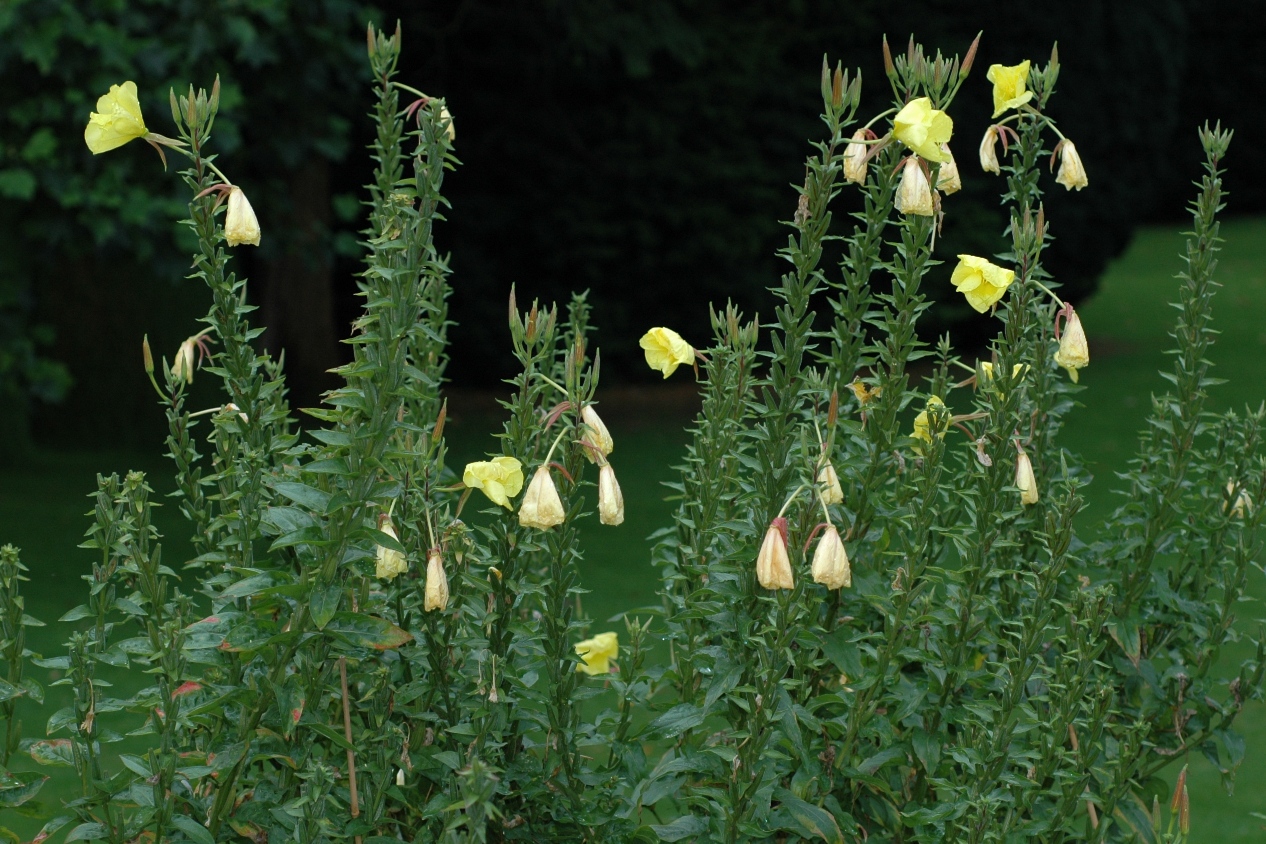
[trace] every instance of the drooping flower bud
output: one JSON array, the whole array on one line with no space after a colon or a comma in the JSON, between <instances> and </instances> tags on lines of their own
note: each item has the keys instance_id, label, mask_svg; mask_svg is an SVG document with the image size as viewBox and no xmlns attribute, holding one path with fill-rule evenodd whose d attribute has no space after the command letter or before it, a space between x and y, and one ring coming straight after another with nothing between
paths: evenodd
<instances>
[{"instance_id":1,"label":"drooping flower bud","mask_svg":"<svg viewBox=\"0 0 1266 844\"><path fill-rule=\"evenodd\" d=\"M1069 190L1075 189L1079 191L1088 185L1088 179L1082 162L1073 142L1065 138L1059 143L1060 167L1055 181Z\"/></svg>"},{"instance_id":2,"label":"drooping flower bud","mask_svg":"<svg viewBox=\"0 0 1266 844\"><path fill-rule=\"evenodd\" d=\"M827 506L843 503L843 494L838 475L832 464L828 461L820 470L816 478L822 500Z\"/></svg>"},{"instance_id":3,"label":"drooping flower bud","mask_svg":"<svg viewBox=\"0 0 1266 844\"><path fill-rule=\"evenodd\" d=\"M787 522L783 517L774 518L766 533L756 561L757 577L759 584L766 589L794 589L794 579L789 560L786 543Z\"/></svg>"},{"instance_id":4,"label":"drooping flower bud","mask_svg":"<svg viewBox=\"0 0 1266 844\"><path fill-rule=\"evenodd\" d=\"M543 465L538 468L525 493L519 511L519 521L522 526L545 530L563 523L566 514L547 465Z\"/></svg>"},{"instance_id":5,"label":"drooping flower bud","mask_svg":"<svg viewBox=\"0 0 1266 844\"><path fill-rule=\"evenodd\" d=\"M591 463L596 461L599 454L603 456L610 455L614 447L613 440L607 428L592 405L585 405L581 412L581 418L585 426L581 442L586 446L583 450L585 455Z\"/></svg>"},{"instance_id":6,"label":"drooping flower bud","mask_svg":"<svg viewBox=\"0 0 1266 844\"><path fill-rule=\"evenodd\" d=\"M1060 312L1067 318L1054 359L1056 364L1066 369L1075 384L1078 380L1078 370L1088 365L1089 361L1088 343L1080 320L1071 305L1066 305L1065 310Z\"/></svg>"},{"instance_id":7,"label":"drooping flower bud","mask_svg":"<svg viewBox=\"0 0 1266 844\"><path fill-rule=\"evenodd\" d=\"M990 125L982 140L979 152L981 167L985 172L1000 174L1000 165L996 150L997 143L999 139L999 133L996 126Z\"/></svg>"},{"instance_id":8,"label":"drooping flower bud","mask_svg":"<svg viewBox=\"0 0 1266 844\"><path fill-rule=\"evenodd\" d=\"M1025 451L1020 450L1017 457L1015 481L1015 486L1020 490L1021 503L1026 506L1037 503L1039 499L1039 491L1030 458Z\"/></svg>"},{"instance_id":9,"label":"drooping flower bud","mask_svg":"<svg viewBox=\"0 0 1266 844\"><path fill-rule=\"evenodd\" d=\"M962 189L962 184L956 162L947 142L940 145L945 158L940 167L937 183L937 188L946 195L950 195Z\"/></svg>"},{"instance_id":10,"label":"drooping flower bud","mask_svg":"<svg viewBox=\"0 0 1266 844\"><path fill-rule=\"evenodd\" d=\"M445 571L443 565L443 559L438 549L433 549L429 552L425 586L424 603L424 611L442 610L446 609L450 594Z\"/></svg>"},{"instance_id":11,"label":"drooping flower bud","mask_svg":"<svg viewBox=\"0 0 1266 844\"><path fill-rule=\"evenodd\" d=\"M189 385L193 383L195 364L195 350L198 342L194 336L185 340L179 348L172 365L172 375L178 380L185 380Z\"/></svg>"},{"instance_id":12,"label":"drooping flower bud","mask_svg":"<svg viewBox=\"0 0 1266 844\"><path fill-rule=\"evenodd\" d=\"M407 571L408 566L405 555L400 551L381 545L376 545L376 563L375 576L381 579L390 580ZM381 514L379 518L379 530L398 542L398 537L388 514Z\"/></svg>"},{"instance_id":13,"label":"drooping flower bud","mask_svg":"<svg viewBox=\"0 0 1266 844\"><path fill-rule=\"evenodd\" d=\"M624 500L613 468L608 464L604 464L599 471L598 494L598 508L601 523L605 525L618 526L624 521Z\"/></svg>"},{"instance_id":14,"label":"drooping flower bud","mask_svg":"<svg viewBox=\"0 0 1266 844\"><path fill-rule=\"evenodd\" d=\"M233 247L243 244L259 246L261 234L259 224L254 212L243 191L238 186L232 186L229 191L224 226L225 239L228 246Z\"/></svg>"},{"instance_id":15,"label":"drooping flower bud","mask_svg":"<svg viewBox=\"0 0 1266 844\"><path fill-rule=\"evenodd\" d=\"M851 568L843 542L834 526L828 524L819 542L814 554L811 566L812 577L815 582L825 585L829 589L838 589L842 587L851 587Z\"/></svg>"},{"instance_id":16,"label":"drooping flower bud","mask_svg":"<svg viewBox=\"0 0 1266 844\"><path fill-rule=\"evenodd\" d=\"M895 199L895 207L901 213L911 215L932 216L935 212L931 186L920 162L916 157L911 156L906 159L901 180L898 187Z\"/></svg>"},{"instance_id":17,"label":"drooping flower bud","mask_svg":"<svg viewBox=\"0 0 1266 844\"><path fill-rule=\"evenodd\" d=\"M582 661L576 665L576 670L591 676L599 676L608 674L610 670L610 661L618 656L618 638L616 632L604 632L596 635L590 639L579 642L575 645L575 651Z\"/></svg>"},{"instance_id":18,"label":"drooping flower bud","mask_svg":"<svg viewBox=\"0 0 1266 844\"><path fill-rule=\"evenodd\" d=\"M852 140L847 146L844 154L843 171L846 181L858 184L863 184L867 176L867 167L866 158L869 146L862 142L866 139L867 131L864 129L859 129L852 135Z\"/></svg>"}]
</instances>

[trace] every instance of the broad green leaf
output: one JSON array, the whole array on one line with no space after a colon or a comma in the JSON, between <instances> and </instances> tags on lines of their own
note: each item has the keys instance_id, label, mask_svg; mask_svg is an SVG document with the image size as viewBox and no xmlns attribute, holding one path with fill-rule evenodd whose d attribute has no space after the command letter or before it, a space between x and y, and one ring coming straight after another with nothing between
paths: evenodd
<instances>
[{"instance_id":1,"label":"broad green leaf","mask_svg":"<svg viewBox=\"0 0 1266 844\"><path fill-rule=\"evenodd\" d=\"M329 502L330 495L307 485L294 482L276 482L273 487L279 494L317 513L324 513Z\"/></svg>"},{"instance_id":2,"label":"broad green leaf","mask_svg":"<svg viewBox=\"0 0 1266 844\"><path fill-rule=\"evenodd\" d=\"M707 819L693 815L684 815L666 825L651 825L651 828L661 841L667 841L672 842L679 841L688 837L701 835L709 829L709 823Z\"/></svg>"},{"instance_id":3,"label":"broad green leaf","mask_svg":"<svg viewBox=\"0 0 1266 844\"><path fill-rule=\"evenodd\" d=\"M108 837L108 829L101 823L90 822L81 824L70 831L65 840L66 842L96 840Z\"/></svg>"},{"instance_id":4,"label":"broad green leaf","mask_svg":"<svg viewBox=\"0 0 1266 844\"><path fill-rule=\"evenodd\" d=\"M337 611L343 592L342 587L336 584L317 586L313 588L310 596L309 607L314 623L318 629L324 630Z\"/></svg>"},{"instance_id":5,"label":"broad green leaf","mask_svg":"<svg viewBox=\"0 0 1266 844\"><path fill-rule=\"evenodd\" d=\"M342 612L335 614L325 629L325 633L332 633L353 647L364 647L383 650L399 647L413 640L413 635L381 618L357 613Z\"/></svg>"},{"instance_id":6,"label":"broad green leaf","mask_svg":"<svg viewBox=\"0 0 1266 844\"><path fill-rule=\"evenodd\" d=\"M198 844L215 844L215 840L207 828L188 816L182 815L177 815L171 819L173 824Z\"/></svg>"}]
</instances>

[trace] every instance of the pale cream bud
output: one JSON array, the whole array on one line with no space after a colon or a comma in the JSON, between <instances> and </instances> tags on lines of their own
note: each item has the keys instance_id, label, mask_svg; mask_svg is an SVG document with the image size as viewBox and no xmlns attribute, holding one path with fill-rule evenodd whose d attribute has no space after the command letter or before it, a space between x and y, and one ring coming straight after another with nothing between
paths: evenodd
<instances>
[{"instance_id":1,"label":"pale cream bud","mask_svg":"<svg viewBox=\"0 0 1266 844\"><path fill-rule=\"evenodd\" d=\"M1248 515L1251 515L1253 507L1253 502L1246 489L1241 487L1233 505L1229 509L1229 514L1235 518L1243 518ZM1235 483L1229 480L1226 487L1226 494L1229 496L1235 491ZM1225 504L1224 512L1228 511Z\"/></svg>"},{"instance_id":2,"label":"pale cream bud","mask_svg":"<svg viewBox=\"0 0 1266 844\"><path fill-rule=\"evenodd\" d=\"M987 130L981 143L979 153L982 169L986 172L1000 174L1000 166L996 150L999 134L996 126L991 125Z\"/></svg>"},{"instance_id":3,"label":"pale cream bud","mask_svg":"<svg viewBox=\"0 0 1266 844\"><path fill-rule=\"evenodd\" d=\"M231 247L243 244L259 246L261 235L259 224L254 212L243 191L238 186L232 186L229 193L224 224L224 232L227 245Z\"/></svg>"},{"instance_id":4,"label":"pale cream bud","mask_svg":"<svg viewBox=\"0 0 1266 844\"><path fill-rule=\"evenodd\" d=\"M1026 506L1037 503L1039 499L1039 490L1031 462L1027 453L1021 450L1018 455L1016 465L1015 486L1020 490L1021 503Z\"/></svg>"},{"instance_id":5,"label":"pale cream bud","mask_svg":"<svg viewBox=\"0 0 1266 844\"><path fill-rule=\"evenodd\" d=\"M446 609L450 594L441 554L437 549L432 549L428 557L424 599L424 611L442 610Z\"/></svg>"},{"instance_id":6,"label":"pale cream bud","mask_svg":"<svg viewBox=\"0 0 1266 844\"><path fill-rule=\"evenodd\" d=\"M1088 179L1082 162L1074 144L1069 140L1065 139L1059 143L1060 167L1055 181L1069 190L1075 189L1079 191L1088 185Z\"/></svg>"},{"instance_id":7,"label":"pale cream bud","mask_svg":"<svg viewBox=\"0 0 1266 844\"><path fill-rule=\"evenodd\" d=\"M402 769L398 769L397 772L395 782L398 787L403 787L405 784L405 771Z\"/></svg>"},{"instance_id":8,"label":"pale cream bud","mask_svg":"<svg viewBox=\"0 0 1266 844\"><path fill-rule=\"evenodd\" d=\"M195 360L196 338L190 337L183 342L179 348L172 366L172 375L178 380L183 380L190 384L193 383Z\"/></svg>"},{"instance_id":9,"label":"pale cream bud","mask_svg":"<svg viewBox=\"0 0 1266 844\"><path fill-rule=\"evenodd\" d=\"M455 142L456 135L454 122L450 113L446 106L442 106L440 114L441 121L446 123L445 132L450 143Z\"/></svg>"},{"instance_id":10,"label":"pale cream bud","mask_svg":"<svg viewBox=\"0 0 1266 844\"><path fill-rule=\"evenodd\" d=\"M918 159L913 155L906 159L901 180L896 193L895 202L896 209L903 214L911 215L932 216L934 212L934 205L931 188L927 177Z\"/></svg>"},{"instance_id":11,"label":"pale cream bud","mask_svg":"<svg viewBox=\"0 0 1266 844\"><path fill-rule=\"evenodd\" d=\"M1088 342L1080 320L1072 306L1067 305L1067 319L1054 359L1057 364L1067 370L1071 379L1075 384L1078 380L1078 370L1088 365L1089 361Z\"/></svg>"},{"instance_id":12,"label":"pale cream bud","mask_svg":"<svg viewBox=\"0 0 1266 844\"><path fill-rule=\"evenodd\" d=\"M591 463L596 461L598 453L604 456L611 454L614 448L613 440L608 430L596 411L591 405L585 405L581 412L581 417L584 427L582 442L585 446L583 450L586 457Z\"/></svg>"},{"instance_id":13,"label":"pale cream bud","mask_svg":"<svg viewBox=\"0 0 1266 844\"><path fill-rule=\"evenodd\" d=\"M843 492L838 476L832 464L828 462L822 467L816 478L819 489L819 493L824 503L828 506L843 503Z\"/></svg>"},{"instance_id":14,"label":"pale cream bud","mask_svg":"<svg viewBox=\"0 0 1266 844\"><path fill-rule=\"evenodd\" d=\"M946 159L940 166L937 183L937 188L946 195L950 195L962 189L962 185L960 175L954 158L947 143L942 143L940 147Z\"/></svg>"},{"instance_id":15,"label":"pale cream bud","mask_svg":"<svg viewBox=\"0 0 1266 844\"><path fill-rule=\"evenodd\" d=\"M866 130L860 128L852 135L852 141L847 146L844 154L843 165L843 172L846 181L858 184L863 184L867 176L867 169L866 156L868 152L868 145L862 142L866 139Z\"/></svg>"},{"instance_id":16,"label":"pale cream bud","mask_svg":"<svg viewBox=\"0 0 1266 844\"><path fill-rule=\"evenodd\" d=\"M605 525L619 526L624 520L624 503L621 491L613 469L608 463L600 467L598 487L598 508L601 523Z\"/></svg>"},{"instance_id":17,"label":"pale cream bud","mask_svg":"<svg viewBox=\"0 0 1266 844\"><path fill-rule=\"evenodd\" d=\"M402 552L380 545L376 545L376 563L375 576L381 579L390 580L407 571L408 566L405 556ZM383 514L379 519L379 530L394 539L398 541L398 537L390 519L387 515Z\"/></svg>"},{"instance_id":18,"label":"pale cream bud","mask_svg":"<svg viewBox=\"0 0 1266 844\"><path fill-rule=\"evenodd\" d=\"M851 568L843 542L834 526L828 525L815 551L811 566L812 577L815 582L825 585L829 589L838 589L842 587L851 587Z\"/></svg>"},{"instance_id":19,"label":"pale cream bud","mask_svg":"<svg viewBox=\"0 0 1266 844\"><path fill-rule=\"evenodd\" d=\"M519 513L520 524L524 526L544 530L563 523L566 515L560 498L547 466L543 465L537 469L523 498Z\"/></svg>"},{"instance_id":20,"label":"pale cream bud","mask_svg":"<svg viewBox=\"0 0 1266 844\"><path fill-rule=\"evenodd\" d=\"M756 565L758 582L765 589L794 589L794 579L789 560L786 544L785 534L787 522L780 517L775 519L767 531L758 554Z\"/></svg>"}]
</instances>

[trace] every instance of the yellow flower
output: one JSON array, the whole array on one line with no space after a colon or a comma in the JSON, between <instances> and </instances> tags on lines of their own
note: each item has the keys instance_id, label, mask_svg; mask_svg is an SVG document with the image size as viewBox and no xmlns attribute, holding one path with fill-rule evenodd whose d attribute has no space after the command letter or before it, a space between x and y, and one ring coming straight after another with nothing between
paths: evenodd
<instances>
[{"instance_id":1,"label":"yellow flower","mask_svg":"<svg viewBox=\"0 0 1266 844\"><path fill-rule=\"evenodd\" d=\"M984 361L979 364L983 374L983 381L987 383L992 383L993 377L994 364L988 361ZM1028 367L1026 364L1018 364L1013 364L1012 375L1013 380L1017 378L1027 371Z\"/></svg>"},{"instance_id":2,"label":"yellow flower","mask_svg":"<svg viewBox=\"0 0 1266 844\"><path fill-rule=\"evenodd\" d=\"M407 571L408 566L405 556L402 552L380 545L376 545L376 564L375 577L382 579L390 580ZM398 537L389 517L385 514L379 517L379 530L398 541Z\"/></svg>"},{"instance_id":3,"label":"yellow flower","mask_svg":"<svg viewBox=\"0 0 1266 844\"><path fill-rule=\"evenodd\" d=\"M867 133L866 129L859 129L853 134L852 139L846 148L844 155L843 172L846 181L862 185L866 180L867 172L866 158L869 147L863 142L866 138Z\"/></svg>"},{"instance_id":4,"label":"yellow flower","mask_svg":"<svg viewBox=\"0 0 1266 844\"><path fill-rule=\"evenodd\" d=\"M618 638L616 632L605 632L575 644L575 651L582 661L576 665L576 670L591 676L607 675L610 670L609 662L618 656Z\"/></svg>"},{"instance_id":5,"label":"yellow flower","mask_svg":"<svg viewBox=\"0 0 1266 844\"><path fill-rule=\"evenodd\" d=\"M1027 60L1018 65L1009 67L998 64L991 65L986 76L987 80L993 83L994 119L1012 108L1018 108L1031 100L1033 95L1031 91L1026 90L1027 78L1029 73L1031 62Z\"/></svg>"},{"instance_id":6,"label":"yellow flower","mask_svg":"<svg viewBox=\"0 0 1266 844\"><path fill-rule=\"evenodd\" d=\"M649 367L663 373L664 378L669 377L679 365L694 363L695 351L676 331L662 327L657 327L649 330L640 340L640 345L644 352Z\"/></svg>"},{"instance_id":7,"label":"yellow flower","mask_svg":"<svg viewBox=\"0 0 1266 844\"><path fill-rule=\"evenodd\" d=\"M537 470L525 494L519 510L519 521L522 526L545 530L563 523L566 515L560 498L547 466L542 464Z\"/></svg>"},{"instance_id":8,"label":"yellow flower","mask_svg":"<svg viewBox=\"0 0 1266 844\"><path fill-rule=\"evenodd\" d=\"M940 146L945 156L940 168L937 181L937 188L948 196L962 189L962 185L956 162L947 144L943 142Z\"/></svg>"},{"instance_id":9,"label":"yellow flower","mask_svg":"<svg viewBox=\"0 0 1266 844\"><path fill-rule=\"evenodd\" d=\"M433 549L429 552L424 597L424 611L442 610L446 609L450 594L441 554L437 549Z\"/></svg>"},{"instance_id":10,"label":"yellow flower","mask_svg":"<svg viewBox=\"0 0 1266 844\"><path fill-rule=\"evenodd\" d=\"M1056 179L1057 183L1062 185L1069 190L1075 189L1079 191L1088 185L1088 179L1082 162L1077 152L1074 143L1064 138L1059 144L1060 166Z\"/></svg>"},{"instance_id":11,"label":"yellow flower","mask_svg":"<svg viewBox=\"0 0 1266 844\"><path fill-rule=\"evenodd\" d=\"M583 450L586 457L591 463L596 461L598 455L606 456L613 452L614 445L613 440L607 428L595 410L591 405L585 405L581 412L581 418L584 425L584 432L582 436L582 443L586 446Z\"/></svg>"},{"instance_id":12,"label":"yellow flower","mask_svg":"<svg viewBox=\"0 0 1266 844\"><path fill-rule=\"evenodd\" d=\"M985 172L1000 174L1000 165L996 150L996 146L999 139L999 133L996 126L991 125L987 130L980 145L979 155L982 168Z\"/></svg>"},{"instance_id":13,"label":"yellow flower","mask_svg":"<svg viewBox=\"0 0 1266 844\"><path fill-rule=\"evenodd\" d=\"M233 247L242 244L259 245L261 234L259 224L253 209L243 191L238 186L230 186L224 225L224 232L227 245Z\"/></svg>"},{"instance_id":14,"label":"yellow flower","mask_svg":"<svg viewBox=\"0 0 1266 844\"><path fill-rule=\"evenodd\" d=\"M510 508L509 498L517 495L523 486L524 478L520 462L513 457L499 456L492 460L472 462L466 465L463 475L463 482L467 487L481 490L493 503Z\"/></svg>"},{"instance_id":15,"label":"yellow flower","mask_svg":"<svg viewBox=\"0 0 1266 844\"><path fill-rule=\"evenodd\" d=\"M871 388L858 378L856 378L848 385L863 408L868 404L878 398L882 393L882 387L878 386Z\"/></svg>"},{"instance_id":16,"label":"yellow flower","mask_svg":"<svg viewBox=\"0 0 1266 844\"><path fill-rule=\"evenodd\" d=\"M1018 454L1016 466L1015 485L1020 490L1021 503L1026 506L1037 503L1039 499L1039 492L1030 458L1022 449Z\"/></svg>"},{"instance_id":17,"label":"yellow flower","mask_svg":"<svg viewBox=\"0 0 1266 844\"><path fill-rule=\"evenodd\" d=\"M1054 359L1056 364L1066 369L1072 381L1076 384L1079 375L1078 370L1088 365L1089 361L1088 342L1080 320L1072 306L1067 305L1067 319Z\"/></svg>"},{"instance_id":18,"label":"yellow flower","mask_svg":"<svg viewBox=\"0 0 1266 844\"><path fill-rule=\"evenodd\" d=\"M788 556L785 534L787 524L784 518L779 517L775 519L768 529L758 554L756 565L758 582L764 589L794 589L794 579Z\"/></svg>"},{"instance_id":19,"label":"yellow flower","mask_svg":"<svg viewBox=\"0 0 1266 844\"><path fill-rule=\"evenodd\" d=\"M842 587L851 587L851 568L845 548L836 528L832 525L828 525L816 548L811 567L812 577L815 582L825 585L829 589L838 589Z\"/></svg>"},{"instance_id":20,"label":"yellow flower","mask_svg":"<svg viewBox=\"0 0 1266 844\"><path fill-rule=\"evenodd\" d=\"M624 520L624 502L620 488L613 469L609 464L604 464L599 471L598 496L599 501L598 506L601 524L615 526L620 525Z\"/></svg>"},{"instance_id":21,"label":"yellow flower","mask_svg":"<svg viewBox=\"0 0 1266 844\"><path fill-rule=\"evenodd\" d=\"M117 148L132 140L145 137L148 133L141 114L136 84L130 80L120 85L112 85L108 93L98 99L96 112L92 112L84 133L85 142L94 155Z\"/></svg>"},{"instance_id":22,"label":"yellow flower","mask_svg":"<svg viewBox=\"0 0 1266 844\"><path fill-rule=\"evenodd\" d=\"M912 215L930 216L934 215L934 204L931 187L921 162L915 156L910 156L905 161L902 178L897 190L894 205L900 213Z\"/></svg>"},{"instance_id":23,"label":"yellow flower","mask_svg":"<svg viewBox=\"0 0 1266 844\"><path fill-rule=\"evenodd\" d=\"M985 259L969 255L959 255L960 262L952 274L951 281L959 292L964 294L969 304L980 313L984 313L1000 299L1014 279L1016 273L993 264Z\"/></svg>"},{"instance_id":24,"label":"yellow flower","mask_svg":"<svg viewBox=\"0 0 1266 844\"><path fill-rule=\"evenodd\" d=\"M820 495L824 503L829 506L843 502L842 488L837 473L832 464L828 461L819 472L816 479L820 489Z\"/></svg>"},{"instance_id":25,"label":"yellow flower","mask_svg":"<svg viewBox=\"0 0 1266 844\"><path fill-rule=\"evenodd\" d=\"M913 437L931 445L932 440L931 419L929 412L937 408L941 411L942 421L936 434L938 438L943 437L948 420L948 415L945 411L945 405L940 397L934 395L929 397L924 410L917 415L914 421Z\"/></svg>"},{"instance_id":26,"label":"yellow flower","mask_svg":"<svg viewBox=\"0 0 1266 844\"><path fill-rule=\"evenodd\" d=\"M944 162L946 154L940 146L951 140L953 121L945 112L931 108L931 98L923 97L911 101L900 110L893 120L893 135L920 156L930 161Z\"/></svg>"}]
</instances>

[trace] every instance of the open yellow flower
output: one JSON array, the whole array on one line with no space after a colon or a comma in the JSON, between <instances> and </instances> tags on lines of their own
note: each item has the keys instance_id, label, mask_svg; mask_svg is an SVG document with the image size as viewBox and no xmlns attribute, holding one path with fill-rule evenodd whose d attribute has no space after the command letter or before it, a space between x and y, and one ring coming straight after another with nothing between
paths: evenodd
<instances>
[{"instance_id":1,"label":"open yellow flower","mask_svg":"<svg viewBox=\"0 0 1266 844\"><path fill-rule=\"evenodd\" d=\"M929 397L924 410L917 415L914 421L913 432L912 436L931 445L933 432L931 422L930 411L937 410L941 411L942 421L936 432L938 438L943 437L948 421L948 415L945 411L945 405L940 397L934 395Z\"/></svg>"},{"instance_id":2,"label":"open yellow flower","mask_svg":"<svg viewBox=\"0 0 1266 844\"><path fill-rule=\"evenodd\" d=\"M673 330L663 327L656 327L649 330L640 340L640 346L644 350L647 362L650 367L663 373L664 378L669 377L679 365L694 363L695 349Z\"/></svg>"},{"instance_id":3,"label":"open yellow flower","mask_svg":"<svg viewBox=\"0 0 1266 844\"><path fill-rule=\"evenodd\" d=\"M998 64L991 65L986 76L987 80L993 83L993 99L994 109L993 118L997 118L1008 110L1022 106L1032 99L1033 93L1026 88L1031 62L1027 60L1018 65L1009 67Z\"/></svg>"},{"instance_id":4,"label":"open yellow flower","mask_svg":"<svg viewBox=\"0 0 1266 844\"><path fill-rule=\"evenodd\" d=\"M608 674L610 670L609 662L618 656L618 638L616 632L605 632L575 644L575 651L582 661L577 664L576 670L591 676L598 676Z\"/></svg>"},{"instance_id":5,"label":"open yellow flower","mask_svg":"<svg viewBox=\"0 0 1266 844\"><path fill-rule=\"evenodd\" d=\"M467 487L481 490L495 504L510 508L509 498L517 495L522 488L524 479L521 463L513 457L499 456L490 461L479 461L466 464L463 475L463 482Z\"/></svg>"},{"instance_id":6,"label":"open yellow flower","mask_svg":"<svg viewBox=\"0 0 1266 844\"><path fill-rule=\"evenodd\" d=\"M145 137L148 133L141 114L136 84L130 80L120 85L112 85L108 93L98 98L97 111L91 113L84 134L85 142L94 155L117 148L132 140Z\"/></svg>"},{"instance_id":7,"label":"open yellow flower","mask_svg":"<svg viewBox=\"0 0 1266 844\"><path fill-rule=\"evenodd\" d=\"M928 161L945 162L947 154L940 146L949 142L953 129L953 120L944 112L932 108L930 98L922 97L911 101L902 108L894 118L893 125L893 135L920 156Z\"/></svg>"},{"instance_id":8,"label":"open yellow flower","mask_svg":"<svg viewBox=\"0 0 1266 844\"><path fill-rule=\"evenodd\" d=\"M1008 286L1013 282L1015 275L1013 271L997 266L985 259L969 255L959 255L960 262L952 274L951 281L959 292L963 293L970 305L980 313L984 313L1003 296Z\"/></svg>"}]
</instances>

